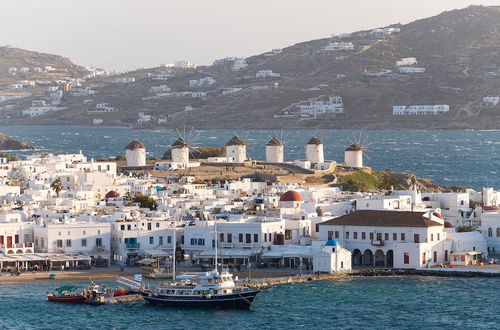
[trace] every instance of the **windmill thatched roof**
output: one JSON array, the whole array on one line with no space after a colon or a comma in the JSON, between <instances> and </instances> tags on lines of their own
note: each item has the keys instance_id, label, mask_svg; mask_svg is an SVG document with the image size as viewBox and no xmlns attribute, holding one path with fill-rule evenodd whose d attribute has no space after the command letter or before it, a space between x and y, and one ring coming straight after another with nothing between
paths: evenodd
<instances>
[{"instance_id":1,"label":"windmill thatched roof","mask_svg":"<svg viewBox=\"0 0 500 330\"><path fill-rule=\"evenodd\" d=\"M246 145L244 141L239 137L237 136L233 136L226 144L226 146L245 145Z\"/></svg>"},{"instance_id":2,"label":"windmill thatched roof","mask_svg":"<svg viewBox=\"0 0 500 330\"><path fill-rule=\"evenodd\" d=\"M317 137L312 137L308 142L307 144L312 145L318 145L323 144L321 140Z\"/></svg>"},{"instance_id":3,"label":"windmill thatched roof","mask_svg":"<svg viewBox=\"0 0 500 330\"><path fill-rule=\"evenodd\" d=\"M132 150L141 149L145 149L145 145L141 142L137 140L134 140L126 146L126 150Z\"/></svg>"},{"instance_id":4,"label":"windmill thatched roof","mask_svg":"<svg viewBox=\"0 0 500 330\"><path fill-rule=\"evenodd\" d=\"M180 148L187 147L189 146L187 142L182 138L178 138L171 146L173 148Z\"/></svg>"},{"instance_id":5,"label":"windmill thatched roof","mask_svg":"<svg viewBox=\"0 0 500 330\"><path fill-rule=\"evenodd\" d=\"M344 150L347 151L360 151L364 150L363 146L360 145L356 143L354 143L352 144Z\"/></svg>"},{"instance_id":6,"label":"windmill thatched roof","mask_svg":"<svg viewBox=\"0 0 500 330\"><path fill-rule=\"evenodd\" d=\"M281 140L277 137L274 137L266 143L266 146L283 146L283 144Z\"/></svg>"}]
</instances>

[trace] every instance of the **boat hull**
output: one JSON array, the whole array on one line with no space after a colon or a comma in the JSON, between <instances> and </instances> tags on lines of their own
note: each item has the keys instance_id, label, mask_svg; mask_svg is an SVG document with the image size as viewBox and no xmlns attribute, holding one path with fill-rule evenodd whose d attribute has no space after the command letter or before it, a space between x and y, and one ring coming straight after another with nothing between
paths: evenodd
<instances>
[{"instance_id":1,"label":"boat hull","mask_svg":"<svg viewBox=\"0 0 500 330\"><path fill-rule=\"evenodd\" d=\"M210 297L200 296L195 296L191 297L187 296L182 297L170 295L161 295L157 296L150 293L143 293L144 299L151 304L168 306L173 307L194 307L209 308L232 309L246 309L250 308L256 295L257 295L259 291L255 290L232 294L216 295Z\"/></svg>"},{"instance_id":2,"label":"boat hull","mask_svg":"<svg viewBox=\"0 0 500 330\"><path fill-rule=\"evenodd\" d=\"M82 303L84 302L86 298L83 296L73 296L69 297L55 296L50 295L46 297L49 299L47 300L51 302L70 303Z\"/></svg>"}]
</instances>

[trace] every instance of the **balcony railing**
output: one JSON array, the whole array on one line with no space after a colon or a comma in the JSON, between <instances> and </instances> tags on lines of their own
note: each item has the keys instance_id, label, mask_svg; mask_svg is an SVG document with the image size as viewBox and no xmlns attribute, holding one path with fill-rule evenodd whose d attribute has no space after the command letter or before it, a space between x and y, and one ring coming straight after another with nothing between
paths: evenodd
<instances>
[{"instance_id":1,"label":"balcony railing","mask_svg":"<svg viewBox=\"0 0 500 330\"><path fill-rule=\"evenodd\" d=\"M371 243L372 245L377 246L382 246L384 245L384 241L382 240L372 240Z\"/></svg>"},{"instance_id":2,"label":"balcony railing","mask_svg":"<svg viewBox=\"0 0 500 330\"><path fill-rule=\"evenodd\" d=\"M140 243L127 243L125 244L127 249L139 249L140 247Z\"/></svg>"}]
</instances>

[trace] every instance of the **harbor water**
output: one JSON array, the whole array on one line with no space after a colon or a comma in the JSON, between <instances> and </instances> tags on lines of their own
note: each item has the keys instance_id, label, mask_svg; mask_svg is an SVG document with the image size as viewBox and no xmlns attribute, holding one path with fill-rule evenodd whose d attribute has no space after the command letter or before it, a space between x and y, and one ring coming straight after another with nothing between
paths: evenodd
<instances>
[{"instance_id":1,"label":"harbor water","mask_svg":"<svg viewBox=\"0 0 500 330\"><path fill-rule=\"evenodd\" d=\"M498 329L500 322L497 299L500 293L500 278L459 278L406 276L402 277L351 277L335 280L280 285L259 294L250 310L183 309L153 306L143 302L138 302L99 306L52 303L46 301L45 292L54 289L57 285L68 284L86 286L89 282L45 282L13 284L0 284L0 329L197 329L399 329Z\"/></svg>"},{"instance_id":2,"label":"harbor water","mask_svg":"<svg viewBox=\"0 0 500 330\"><path fill-rule=\"evenodd\" d=\"M192 131L183 129L181 133L196 147L207 146L222 146L235 134L239 135L248 143L248 156L254 159L265 159L265 144L272 136L277 135L285 139L285 160L304 159L305 145L312 135L316 135L324 142L325 158L343 162L343 151L350 142L360 137L368 147L365 159L365 164L375 169L382 170L388 169L413 173L418 176L432 179L441 185L470 187L476 189L488 186L500 189L500 176L496 174L500 169L500 131L398 131L394 130L375 131L319 130L287 130L283 131L263 130L212 130ZM59 126L0 126L0 131L49 152L58 152L75 153L81 150L90 157L99 158L123 155L125 147L132 139L140 139L147 147L148 157L161 157L179 135L176 130L135 130L127 128L113 127ZM23 154L23 152L13 152L13 154Z\"/></svg>"}]
</instances>

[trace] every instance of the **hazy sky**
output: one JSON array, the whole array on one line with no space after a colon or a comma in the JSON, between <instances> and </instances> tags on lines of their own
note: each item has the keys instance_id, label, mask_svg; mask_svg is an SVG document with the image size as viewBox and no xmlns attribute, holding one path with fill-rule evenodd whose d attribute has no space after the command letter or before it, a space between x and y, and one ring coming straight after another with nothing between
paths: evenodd
<instances>
[{"instance_id":1,"label":"hazy sky","mask_svg":"<svg viewBox=\"0 0 500 330\"><path fill-rule=\"evenodd\" d=\"M443 11L466 7L472 4L500 5L500 0L469 1L465 0L241 0L0 0L0 45L9 44L16 47L62 55L81 65L92 65L111 70L122 70L173 62L180 59L187 59L197 64L210 64L214 59L229 56L245 57L308 40L327 37L334 34L398 23L405 23L437 14Z\"/></svg>"}]
</instances>

